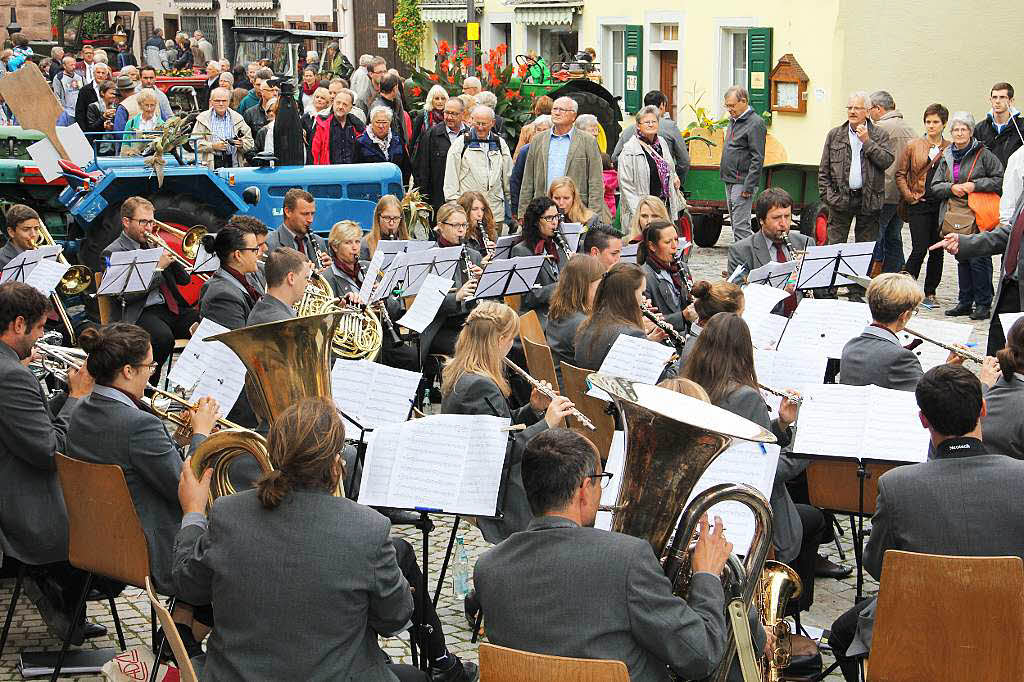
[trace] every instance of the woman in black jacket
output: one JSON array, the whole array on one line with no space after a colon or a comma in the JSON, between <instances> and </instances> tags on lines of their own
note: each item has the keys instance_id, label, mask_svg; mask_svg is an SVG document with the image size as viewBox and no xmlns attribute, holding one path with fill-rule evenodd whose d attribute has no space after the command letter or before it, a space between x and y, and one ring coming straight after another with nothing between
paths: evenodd
<instances>
[{"instance_id":1,"label":"woman in black jacket","mask_svg":"<svg viewBox=\"0 0 1024 682\"><path fill-rule=\"evenodd\" d=\"M369 113L369 122L363 134L356 139L353 163L371 163L390 162L398 166L402 173L403 183L407 183L411 173L411 164L406 154L401 137L392 132L392 121L395 114L386 106L374 106Z\"/></svg>"},{"instance_id":2,"label":"woman in black jacket","mask_svg":"<svg viewBox=\"0 0 1024 682\"><path fill-rule=\"evenodd\" d=\"M186 38L182 38L177 42L178 50L178 55L173 63L172 68L177 69L188 69L192 68L194 64L193 55L191 49L191 42Z\"/></svg>"}]
</instances>

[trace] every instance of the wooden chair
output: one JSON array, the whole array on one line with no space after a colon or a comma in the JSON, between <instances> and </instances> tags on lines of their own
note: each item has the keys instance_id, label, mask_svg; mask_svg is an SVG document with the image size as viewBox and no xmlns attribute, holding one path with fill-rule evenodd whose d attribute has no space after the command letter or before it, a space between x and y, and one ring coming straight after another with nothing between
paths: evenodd
<instances>
[{"instance_id":1,"label":"wooden chair","mask_svg":"<svg viewBox=\"0 0 1024 682\"><path fill-rule=\"evenodd\" d=\"M480 677L487 682L548 682L555 680L562 682L629 682L629 674L626 665L622 661L572 658L531 653L484 643L479 648Z\"/></svg>"},{"instance_id":2,"label":"wooden chair","mask_svg":"<svg viewBox=\"0 0 1024 682\"><path fill-rule=\"evenodd\" d=\"M591 440L597 448L602 460L606 460L609 454L611 443L615 428L615 419L606 412L607 403L599 399L586 395L587 390L586 377L592 372L574 366L565 362L561 362L561 370L564 388L564 395L569 398L582 413L592 421L597 428L594 432L583 428L577 429Z\"/></svg>"},{"instance_id":3,"label":"wooden chair","mask_svg":"<svg viewBox=\"0 0 1024 682\"><path fill-rule=\"evenodd\" d=\"M149 576L146 576L146 589L151 605L161 625L173 652L178 667L179 677L182 682L199 682L196 673L170 613L157 596L152 586ZM158 666L159 662L153 664Z\"/></svg>"},{"instance_id":4,"label":"wooden chair","mask_svg":"<svg viewBox=\"0 0 1024 682\"><path fill-rule=\"evenodd\" d=\"M1003 680L1020 679L1024 664L1024 562L1018 557L960 557L922 554L890 550L884 556L867 681L872 682L908 682L922 680Z\"/></svg>"},{"instance_id":5,"label":"wooden chair","mask_svg":"<svg viewBox=\"0 0 1024 682\"><path fill-rule=\"evenodd\" d=\"M503 302L511 308L518 314L520 308L522 296L521 294L515 294L513 295L508 295L503 298Z\"/></svg>"},{"instance_id":6,"label":"wooden chair","mask_svg":"<svg viewBox=\"0 0 1024 682\"><path fill-rule=\"evenodd\" d=\"M559 383L556 375L550 347L542 343L535 343L529 338L523 336L522 341L527 364L527 372L536 379L546 381L557 391L559 390ZM563 418L561 426L566 426Z\"/></svg>"},{"instance_id":7,"label":"wooden chair","mask_svg":"<svg viewBox=\"0 0 1024 682\"><path fill-rule=\"evenodd\" d=\"M546 344L547 342L540 320L536 312L532 310L520 316L520 328L519 335L521 341L527 339L537 344Z\"/></svg>"}]
</instances>

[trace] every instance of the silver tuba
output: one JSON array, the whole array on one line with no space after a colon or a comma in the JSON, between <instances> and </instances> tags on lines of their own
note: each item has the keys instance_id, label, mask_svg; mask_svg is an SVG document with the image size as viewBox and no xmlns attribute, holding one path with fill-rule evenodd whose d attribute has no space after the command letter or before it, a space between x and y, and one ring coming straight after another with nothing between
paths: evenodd
<instances>
[{"instance_id":1,"label":"silver tuba","mask_svg":"<svg viewBox=\"0 0 1024 682\"><path fill-rule=\"evenodd\" d=\"M727 601L741 600L743 616L749 611L771 543L772 517L769 503L756 489L744 484L722 484L714 486L696 496L690 504L686 503L700 478L711 464L736 438L767 443L775 442L774 435L753 422L697 399L660 387L596 373L588 376L588 383L609 393L622 419L626 445L622 481L612 517L612 530L647 539L658 556L663 558L665 570L677 595L686 598L692 573L689 567L690 549L702 515L713 506L723 501L739 501L754 513L756 525L754 539L742 564L735 556L731 557L723 574ZM725 655L710 680L725 680L737 649L737 638L731 635ZM742 643L741 659L758 660L748 639ZM671 549L665 550L675 531Z\"/></svg>"}]
</instances>

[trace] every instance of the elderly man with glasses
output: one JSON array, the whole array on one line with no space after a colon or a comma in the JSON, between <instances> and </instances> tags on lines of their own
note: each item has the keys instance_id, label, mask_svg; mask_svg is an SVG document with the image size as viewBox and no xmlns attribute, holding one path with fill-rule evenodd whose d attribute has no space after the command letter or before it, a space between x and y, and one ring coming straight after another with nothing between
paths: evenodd
<instances>
[{"instance_id":1,"label":"elderly man with glasses","mask_svg":"<svg viewBox=\"0 0 1024 682\"><path fill-rule=\"evenodd\" d=\"M203 163L214 169L224 167L233 167L243 165L243 156L254 148L254 142L251 130L238 112L229 108L231 93L228 89L218 87L210 93L210 108L198 115L192 134L202 136L197 145Z\"/></svg>"},{"instance_id":2,"label":"elderly man with glasses","mask_svg":"<svg viewBox=\"0 0 1024 682\"><path fill-rule=\"evenodd\" d=\"M478 191L485 197L494 215L494 220L499 224L504 221L504 207L509 188L512 160L506 141L493 132L496 117L492 108L478 104L471 113L471 130L453 141L449 148L444 179L444 194L447 201L455 201L466 191Z\"/></svg>"}]
</instances>

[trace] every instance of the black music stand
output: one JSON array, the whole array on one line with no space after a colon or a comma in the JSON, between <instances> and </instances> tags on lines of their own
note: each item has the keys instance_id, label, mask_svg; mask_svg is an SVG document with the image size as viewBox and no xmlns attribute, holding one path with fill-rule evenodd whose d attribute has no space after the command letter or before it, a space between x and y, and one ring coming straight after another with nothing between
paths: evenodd
<instances>
[{"instance_id":1,"label":"black music stand","mask_svg":"<svg viewBox=\"0 0 1024 682\"><path fill-rule=\"evenodd\" d=\"M60 250L60 246L42 246L36 249L25 250L17 255L6 265L0 271L0 283L5 283L13 281L24 282L29 275L42 260L56 257Z\"/></svg>"},{"instance_id":2,"label":"black music stand","mask_svg":"<svg viewBox=\"0 0 1024 682\"><path fill-rule=\"evenodd\" d=\"M499 298L509 295L529 292L533 288L547 256L523 256L491 261L482 273L474 295L472 299Z\"/></svg>"},{"instance_id":3,"label":"black music stand","mask_svg":"<svg viewBox=\"0 0 1024 682\"><path fill-rule=\"evenodd\" d=\"M215 272L220 266L220 262L217 256L206 251L205 246L200 245L192 270L190 274L196 275Z\"/></svg>"},{"instance_id":4,"label":"black music stand","mask_svg":"<svg viewBox=\"0 0 1024 682\"><path fill-rule=\"evenodd\" d=\"M508 259L513 257L511 253L513 247L523 239L518 233L513 235L499 236L496 243L495 248L494 259Z\"/></svg>"},{"instance_id":5,"label":"black music stand","mask_svg":"<svg viewBox=\"0 0 1024 682\"><path fill-rule=\"evenodd\" d=\"M112 253L97 295L115 295L120 297L123 317L126 305L125 294L143 292L147 291L163 252L162 248L154 248L117 252Z\"/></svg>"},{"instance_id":6,"label":"black music stand","mask_svg":"<svg viewBox=\"0 0 1024 682\"><path fill-rule=\"evenodd\" d=\"M455 279L455 270L461 258L465 247L460 246L429 249L407 254L405 264L401 266L405 272L403 279L405 285L403 295L414 295L419 291L425 279L427 274L433 273L445 279Z\"/></svg>"},{"instance_id":7,"label":"black music stand","mask_svg":"<svg viewBox=\"0 0 1024 682\"><path fill-rule=\"evenodd\" d=\"M866 276L869 269L875 242L855 242L821 246L809 246L801 260L796 286L797 289L833 288L842 285L857 285L856 281L846 278L847 274L862 277Z\"/></svg>"}]
</instances>

